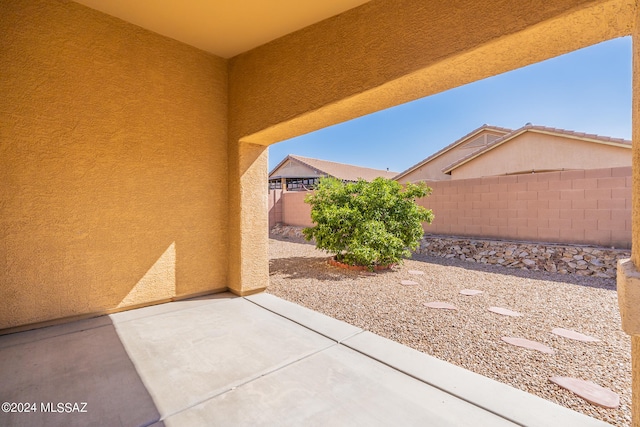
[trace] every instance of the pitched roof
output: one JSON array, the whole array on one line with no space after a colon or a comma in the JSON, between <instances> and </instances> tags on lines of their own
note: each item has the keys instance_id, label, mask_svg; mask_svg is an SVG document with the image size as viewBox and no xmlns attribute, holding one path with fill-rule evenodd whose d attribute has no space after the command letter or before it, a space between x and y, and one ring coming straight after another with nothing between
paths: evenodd
<instances>
[{"instance_id":1,"label":"pitched roof","mask_svg":"<svg viewBox=\"0 0 640 427\"><path fill-rule=\"evenodd\" d=\"M318 171L319 173L331 176L342 180L355 181L359 178L370 181L378 177L382 177L391 179L398 174L396 172L369 168L317 159L309 158L290 154L277 165L269 174L270 178L275 171L289 159L292 159Z\"/></svg>"},{"instance_id":2,"label":"pitched roof","mask_svg":"<svg viewBox=\"0 0 640 427\"><path fill-rule=\"evenodd\" d=\"M421 167L444 154L452 149L473 138L484 131L492 131L506 135L512 132L512 129L504 128L485 124L474 130L428 157L395 176L394 179L398 179Z\"/></svg>"},{"instance_id":3,"label":"pitched roof","mask_svg":"<svg viewBox=\"0 0 640 427\"><path fill-rule=\"evenodd\" d=\"M507 134L483 147L456 161L445 167L442 171L444 173L449 173L456 168L472 160L526 132L533 132L565 137L596 143L615 146L631 148L631 141L620 138L615 138L594 134L590 134L562 129L528 124Z\"/></svg>"}]
</instances>

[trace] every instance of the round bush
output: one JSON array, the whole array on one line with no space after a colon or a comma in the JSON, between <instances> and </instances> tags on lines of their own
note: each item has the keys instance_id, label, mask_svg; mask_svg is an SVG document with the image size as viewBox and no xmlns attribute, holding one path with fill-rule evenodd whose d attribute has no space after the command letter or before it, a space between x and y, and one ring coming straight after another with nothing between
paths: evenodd
<instances>
[{"instance_id":1,"label":"round bush","mask_svg":"<svg viewBox=\"0 0 640 427\"><path fill-rule=\"evenodd\" d=\"M334 178L322 178L315 190L305 198L305 202L311 204L311 218L315 225L302 231L307 240L315 239L317 248L335 254L338 261L353 265L373 266L400 263L403 257L409 257L418 246L423 234L422 222L431 223L434 217L433 212L416 204L416 199L431 194L431 189L423 183L402 185L390 179L377 178L371 182L360 180L350 183L344 183Z\"/></svg>"}]
</instances>

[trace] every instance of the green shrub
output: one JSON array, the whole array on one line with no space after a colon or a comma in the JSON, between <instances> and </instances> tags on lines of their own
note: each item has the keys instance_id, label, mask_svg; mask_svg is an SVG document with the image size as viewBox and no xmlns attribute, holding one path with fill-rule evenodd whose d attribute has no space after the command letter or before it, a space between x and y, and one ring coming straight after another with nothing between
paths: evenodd
<instances>
[{"instance_id":1,"label":"green shrub","mask_svg":"<svg viewBox=\"0 0 640 427\"><path fill-rule=\"evenodd\" d=\"M360 180L354 183L344 183L334 178L322 178L314 191L305 198L305 202L311 205L311 217L315 225L302 231L307 240L315 239L317 248L335 254L338 261L352 265L363 265L372 269L376 265L383 265L399 263L403 257L409 257L418 246L423 234L422 222L431 223L434 217L433 212L416 204L415 199L427 196L431 193L431 189L423 183L402 185L393 180L378 178L371 182Z\"/></svg>"}]
</instances>

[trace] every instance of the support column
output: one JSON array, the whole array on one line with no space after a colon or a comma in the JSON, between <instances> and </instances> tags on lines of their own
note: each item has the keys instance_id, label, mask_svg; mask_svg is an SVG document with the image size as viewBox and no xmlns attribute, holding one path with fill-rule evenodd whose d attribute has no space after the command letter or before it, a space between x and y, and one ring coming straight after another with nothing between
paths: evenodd
<instances>
[{"instance_id":1,"label":"support column","mask_svg":"<svg viewBox=\"0 0 640 427\"><path fill-rule=\"evenodd\" d=\"M632 382L632 427L640 427L640 336L635 334L632 338L632 371L633 375Z\"/></svg>"},{"instance_id":2,"label":"support column","mask_svg":"<svg viewBox=\"0 0 640 427\"><path fill-rule=\"evenodd\" d=\"M241 296L248 295L262 291L268 286L269 277L268 240L268 178L267 174L268 160L267 146L238 142L230 142L229 153L229 227L228 233L229 247L228 287L231 292Z\"/></svg>"},{"instance_id":3,"label":"support column","mask_svg":"<svg viewBox=\"0 0 640 427\"><path fill-rule=\"evenodd\" d=\"M633 39L633 81L632 104L632 198L632 249L631 258L627 260L621 260L618 265L617 276L618 297L623 329L627 334L631 335L632 369L632 426L640 427L640 272L638 268L640 264L640 27L640 16L636 8L635 13L635 23L632 35Z\"/></svg>"},{"instance_id":4,"label":"support column","mask_svg":"<svg viewBox=\"0 0 640 427\"><path fill-rule=\"evenodd\" d=\"M621 316L622 328L627 334L631 335L632 343L631 349L632 353L632 425L635 427L640 427L640 270L639 272L631 259L619 260L617 271L617 283L618 299ZM637 240L634 234L634 246ZM638 211L634 211L634 218Z\"/></svg>"}]
</instances>

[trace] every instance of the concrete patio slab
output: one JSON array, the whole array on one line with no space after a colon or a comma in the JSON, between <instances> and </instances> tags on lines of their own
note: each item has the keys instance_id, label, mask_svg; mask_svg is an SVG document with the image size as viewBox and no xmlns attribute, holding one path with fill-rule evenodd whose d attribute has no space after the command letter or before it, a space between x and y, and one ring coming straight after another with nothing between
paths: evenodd
<instances>
[{"instance_id":1,"label":"concrete patio slab","mask_svg":"<svg viewBox=\"0 0 640 427\"><path fill-rule=\"evenodd\" d=\"M606 424L521 391L478 375L331 318L267 294L261 294L243 298L227 294L165 304L23 333L0 336L0 399L4 402L36 402L40 411L29 413L0 413L0 425L36 426L137 425L143 426L262 425L455 425L602 426ZM40 404L86 402L86 413L60 413L42 412Z\"/></svg>"},{"instance_id":2,"label":"concrete patio slab","mask_svg":"<svg viewBox=\"0 0 640 427\"><path fill-rule=\"evenodd\" d=\"M0 351L0 401L36 405L29 407L29 412L4 412L0 412L0 426L23 426L27 427L46 426L144 426L159 420L160 414L113 327L105 326L63 334L54 334L50 337L9 346L4 345ZM70 330L69 324L58 327L48 328L48 333ZM13 335L0 336L0 342L4 344L16 340ZM65 413L67 404L78 404L78 412ZM43 333L23 334L40 337Z\"/></svg>"},{"instance_id":3,"label":"concrete patio slab","mask_svg":"<svg viewBox=\"0 0 640 427\"><path fill-rule=\"evenodd\" d=\"M514 426L513 423L415 379L346 347L336 345L271 374L208 401L188 411L184 411L164 420L167 427L216 425L221 426L246 426L267 425L292 426Z\"/></svg>"},{"instance_id":4,"label":"concrete patio slab","mask_svg":"<svg viewBox=\"0 0 640 427\"><path fill-rule=\"evenodd\" d=\"M116 330L155 402L162 417L167 417L310 355L332 346L335 342L241 298L230 297L222 303L216 299L210 303L115 324Z\"/></svg>"}]
</instances>

